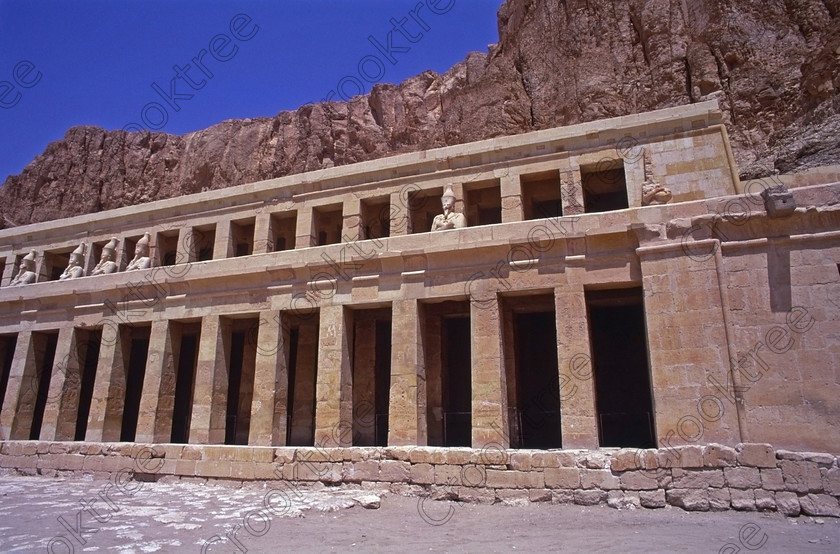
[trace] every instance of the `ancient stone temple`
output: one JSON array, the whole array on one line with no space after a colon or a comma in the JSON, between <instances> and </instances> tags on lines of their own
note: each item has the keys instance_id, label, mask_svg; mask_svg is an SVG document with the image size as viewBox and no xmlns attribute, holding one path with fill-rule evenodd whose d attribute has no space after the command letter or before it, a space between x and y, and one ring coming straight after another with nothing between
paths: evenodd
<instances>
[{"instance_id":1,"label":"ancient stone temple","mask_svg":"<svg viewBox=\"0 0 840 554\"><path fill-rule=\"evenodd\" d=\"M151 444L167 475L250 479L279 475L275 462L320 464L315 480L448 483L435 471L470 463L480 467L485 481L460 485L470 489L609 489L608 482L592 485L558 470L612 472L618 490L671 490L655 475L618 481L622 470L737 466L778 470L772 449L840 453L840 186L809 177L740 182L716 102L705 103L413 153L88 215L0 231L1 466L23 468L28 455L55 469L101 471L111 442ZM840 470L833 455L820 455L810 484L789 494L840 493ZM507 461L483 459L491 450ZM212 445L248 445L227 450Z\"/></svg>"}]
</instances>

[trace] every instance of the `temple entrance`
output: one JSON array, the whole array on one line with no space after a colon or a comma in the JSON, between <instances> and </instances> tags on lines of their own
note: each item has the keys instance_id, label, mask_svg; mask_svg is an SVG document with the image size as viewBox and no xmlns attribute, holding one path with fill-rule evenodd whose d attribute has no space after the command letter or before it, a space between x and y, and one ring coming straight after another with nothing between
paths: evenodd
<instances>
[{"instance_id":1,"label":"temple entrance","mask_svg":"<svg viewBox=\"0 0 840 554\"><path fill-rule=\"evenodd\" d=\"M352 374L353 378L353 430L352 434L354 446L386 446L388 437L388 417L391 365L391 330L392 308L375 309L353 310L354 337Z\"/></svg>"},{"instance_id":2,"label":"temple entrance","mask_svg":"<svg viewBox=\"0 0 840 554\"><path fill-rule=\"evenodd\" d=\"M88 330L76 329L75 333L78 376L74 379L68 375L69 384L74 387L78 387L78 402L75 421L74 434L74 440L83 441L85 437L90 409L93 396L95 379L101 345L102 329ZM59 422L60 427L63 422Z\"/></svg>"},{"instance_id":3,"label":"temple entrance","mask_svg":"<svg viewBox=\"0 0 840 554\"><path fill-rule=\"evenodd\" d=\"M510 441L512 448L561 448L562 443L558 361L554 299L552 293L533 296L506 297L503 302L504 323L504 351L507 385Z\"/></svg>"},{"instance_id":4,"label":"temple entrance","mask_svg":"<svg viewBox=\"0 0 840 554\"><path fill-rule=\"evenodd\" d=\"M133 442L135 438L141 398L149 347L151 327L147 326L138 327L134 326L127 326L127 348L123 345L125 376L125 394L120 436L120 441Z\"/></svg>"},{"instance_id":5,"label":"temple entrance","mask_svg":"<svg viewBox=\"0 0 840 554\"><path fill-rule=\"evenodd\" d=\"M226 413L225 444L247 445L250 428L251 406L253 394L257 346L253 331L259 324L259 318L250 318L234 319L229 321L226 337L225 350L227 354L228 372L227 409Z\"/></svg>"},{"instance_id":6,"label":"temple entrance","mask_svg":"<svg viewBox=\"0 0 840 554\"><path fill-rule=\"evenodd\" d=\"M17 343L17 334L0 336L0 365L0 393L0 409L2 409L12 364Z\"/></svg>"},{"instance_id":7,"label":"temple entrance","mask_svg":"<svg viewBox=\"0 0 840 554\"><path fill-rule=\"evenodd\" d=\"M38 441L45 409L49 394L49 389L57 344L58 338L58 332L43 333L39 332L33 332L32 338L34 350L34 359L37 375L29 384L24 380L23 387L31 387L28 391L24 388L22 394L24 399L31 399L30 402L21 401L21 412L28 408L32 410L32 421L28 439Z\"/></svg>"},{"instance_id":8,"label":"temple entrance","mask_svg":"<svg viewBox=\"0 0 840 554\"><path fill-rule=\"evenodd\" d=\"M585 295L589 321L595 384L600 447L625 447L648 448L655 447L653 421L653 413L643 303L643 293L641 288L617 290L586 291Z\"/></svg>"},{"instance_id":9,"label":"temple entrance","mask_svg":"<svg viewBox=\"0 0 840 554\"><path fill-rule=\"evenodd\" d=\"M170 322L170 337L175 365L174 397L170 438L171 443L188 443L192 413L195 375L198 358L198 346L200 342L200 322L191 323L185 322Z\"/></svg>"},{"instance_id":10,"label":"temple entrance","mask_svg":"<svg viewBox=\"0 0 840 554\"><path fill-rule=\"evenodd\" d=\"M318 342L318 311L300 314L286 313L282 314L282 324L287 346L288 388L288 402L285 444L289 446L314 446L315 412Z\"/></svg>"},{"instance_id":11,"label":"temple entrance","mask_svg":"<svg viewBox=\"0 0 840 554\"><path fill-rule=\"evenodd\" d=\"M421 305L422 339L426 366L428 445L433 446L471 446L472 408L470 306L467 300Z\"/></svg>"}]
</instances>

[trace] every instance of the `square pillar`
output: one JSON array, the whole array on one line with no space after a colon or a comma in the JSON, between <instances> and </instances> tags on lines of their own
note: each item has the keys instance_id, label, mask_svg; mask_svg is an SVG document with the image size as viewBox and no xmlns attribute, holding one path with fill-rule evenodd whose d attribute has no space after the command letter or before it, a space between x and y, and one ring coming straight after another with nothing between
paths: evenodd
<instances>
[{"instance_id":1,"label":"square pillar","mask_svg":"<svg viewBox=\"0 0 840 554\"><path fill-rule=\"evenodd\" d=\"M316 387L315 444L323 446L352 446L352 382L350 350L353 323L351 314L346 312L341 304L320 307L320 321L317 380Z\"/></svg>"},{"instance_id":2,"label":"square pillar","mask_svg":"<svg viewBox=\"0 0 840 554\"><path fill-rule=\"evenodd\" d=\"M225 440L228 382L227 358L224 338L226 327L219 315L210 314L202 319L193 399L194 398L190 429L190 442L201 444L223 444Z\"/></svg>"},{"instance_id":3,"label":"square pillar","mask_svg":"<svg viewBox=\"0 0 840 554\"><path fill-rule=\"evenodd\" d=\"M75 417L71 418L61 412L62 405L74 401L77 409L81 382L80 375L79 361L76 352L76 341L73 327L62 327L59 332L54 361L47 398L44 410L39 439L44 441L61 440L73 440L75 431ZM63 401L66 394L68 402Z\"/></svg>"},{"instance_id":4,"label":"square pillar","mask_svg":"<svg viewBox=\"0 0 840 554\"><path fill-rule=\"evenodd\" d=\"M231 239L231 221L228 219L224 219L217 222L213 256L213 260L229 258L233 256L233 242Z\"/></svg>"},{"instance_id":5,"label":"square pillar","mask_svg":"<svg viewBox=\"0 0 840 554\"><path fill-rule=\"evenodd\" d=\"M579 167L576 165L569 169L560 170L561 196L562 214L565 216L579 215L585 212L581 174Z\"/></svg>"},{"instance_id":6,"label":"square pillar","mask_svg":"<svg viewBox=\"0 0 840 554\"><path fill-rule=\"evenodd\" d=\"M306 207L301 207L298 213L296 224L296 231L295 248L307 248L316 245L316 238L313 233L312 225L313 213L311 206Z\"/></svg>"},{"instance_id":7,"label":"square pillar","mask_svg":"<svg viewBox=\"0 0 840 554\"><path fill-rule=\"evenodd\" d=\"M521 184L519 175L514 173L507 173L500 176L500 190L502 210L501 213L502 223L515 222L524 220L524 214L522 198Z\"/></svg>"},{"instance_id":8,"label":"square pillar","mask_svg":"<svg viewBox=\"0 0 840 554\"><path fill-rule=\"evenodd\" d=\"M565 287L555 289L555 306L558 352L558 364L560 376L560 396L562 439L563 448L595 449L599 447L598 427L593 373L594 367L592 363L587 313L583 286Z\"/></svg>"},{"instance_id":9,"label":"square pillar","mask_svg":"<svg viewBox=\"0 0 840 554\"><path fill-rule=\"evenodd\" d=\"M392 307L392 338L391 369L389 408L389 425L388 446L416 445L423 446L428 442L426 417L427 409L426 372L422 342L422 330L417 299L394 300Z\"/></svg>"},{"instance_id":10,"label":"square pillar","mask_svg":"<svg viewBox=\"0 0 840 554\"><path fill-rule=\"evenodd\" d=\"M189 226L180 227L176 255L176 264L182 264L194 262L198 259L198 254L195 242L195 238L193 228Z\"/></svg>"},{"instance_id":11,"label":"square pillar","mask_svg":"<svg viewBox=\"0 0 840 554\"><path fill-rule=\"evenodd\" d=\"M348 242L353 243L362 240L361 233L361 203L359 197L351 196L345 199L342 210L343 216L343 224L342 229L341 242Z\"/></svg>"},{"instance_id":12,"label":"square pillar","mask_svg":"<svg viewBox=\"0 0 840 554\"><path fill-rule=\"evenodd\" d=\"M472 390L472 447L481 449L490 444L498 445L502 448L509 448L509 443L506 380L502 361L501 346L501 325L499 299L491 292L481 298L472 298L470 304L470 319L472 342L471 356L472 360L471 382Z\"/></svg>"},{"instance_id":13,"label":"square pillar","mask_svg":"<svg viewBox=\"0 0 840 554\"><path fill-rule=\"evenodd\" d=\"M138 442L170 442L174 404L174 395L176 376L170 328L170 323L166 320L152 322L145 374L141 395L135 439Z\"/></svg>"},{"instance_id":14,"label":"square pillar","mask_svg":"<svg viewBox=\"0 0 840 554\"><path fill-rule=\"evenodd\" d=\"M30 387L31 381L36 377L32 331L21 331L18 336L5 394L0 415L0 438L5 440L28 439L32 414L29 414L29 421L25 421L18 409L22 393Z\"/></svg>"},{"instance_id":15,"label":"square pillar","mask_svg":"<svg viewBox=\"0 0 840 554\"><path fill-rule=\"evenodd\" d=\"M9 253L6 257L3 271L0 277L0 287L5 287L10 283L17 268L17 256L13 253Z\"/></svg>"},{"instance_id":16,"label":"square pillar","mask_svg":"<svg viewBox=\"0 0 840 554\"><path fill-rule=\"evenodd\" d=\"M253 254L260 254L272 252L274 249L271 225L271 214L267 213L261 213L256 216L254 227L254 233Z\"/></svg>"},{"instance_id":17,"label":"square pillar","mask_svg":"<svg viewBox=\"0 0 840 554\"><path fill-rule=\"evenodd\" d=\"M395 192L390 195L390 211L389 236L393 237L406 235L410 233L410 226L411 216L409 208L410 203L405 191Z\"/></svg>"},{"instance_id":18,"label":"square pillar","mask_svg":"<svg viewBox=\"0 0 840 554\"><path fill-rule=\"evenodd\" d=\"M284 446L287 434L287 415L289 391L288 386L288 329L284 326L281 311L264 311L260 315L256 352L255 370L250 422L249 444L257 446Z\"/></svg>"},{"instance_id":19,"label":"square pillar","mask_svg":"<svg viewBox=\"0 0 840 554\"><path fill-rule=\"evenodd\" d=\"M125 326L109 323L103 327L100 355L97 366L93 394L91 402L85 440L91 442L119 441L121 435L122 419L125 397L127 365L123 350L126 342L128 330Z\"/></svg>"}]
</instances>

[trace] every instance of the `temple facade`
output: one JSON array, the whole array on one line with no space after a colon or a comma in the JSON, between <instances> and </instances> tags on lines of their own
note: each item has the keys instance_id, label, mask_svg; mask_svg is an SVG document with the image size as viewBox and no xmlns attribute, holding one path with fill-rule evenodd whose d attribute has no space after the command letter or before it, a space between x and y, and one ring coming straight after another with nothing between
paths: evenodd
<instances>
[{"instance_id":1,"label":"temple facade","mask_svg":"<svg viewBox=\"0 0 840 554\"><path fill-rule=\"evenodd\" d=\"M840 184L769 179L741 183L717 103L709 102L413 153L60 220L0 230L0 439L170 444L326 447L423 446L522 449L662 448L681 445L768 443L783 449L840 453Z\"/></svg>"}]
</instances>

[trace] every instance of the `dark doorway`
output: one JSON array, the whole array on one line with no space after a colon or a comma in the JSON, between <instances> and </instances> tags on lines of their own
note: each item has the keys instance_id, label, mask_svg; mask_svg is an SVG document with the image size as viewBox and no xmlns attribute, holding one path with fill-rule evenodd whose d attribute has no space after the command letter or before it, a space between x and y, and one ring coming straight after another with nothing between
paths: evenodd
<instances>
[{"instance_id":1,"label":"dark doorway","mask_svg":"<svg viewBox=\"0 0 840 554\"><path fill-rule=\"evenodd\" d=\"M102 333L101 329L85 332L77 329L77 344L79 360L79 368L81 373L78 408L74 432L74 441L84 441L85 437L94 388L96 372L98 364Z\"/></svg>"},{"instance_id":2,"label":"dark doorway","mask_svg":"<svg viewBox=\"0 0 840 554\"><path fill-rule=\"evenodd\" d=\"M0 364L3 364L0 367L0 409L2 409L4 400L17 342L17 335L5 335L0 337Z\"/></svg>"},{"instance_id":3,"label":"dark doorway","mask_svg":"<svg viewBox=\"0 0 840 554\"><path fill-rule=\"evenodd\" d=\"M558 364L556 337L555 311L548 312L524 313L514 314L514 338L516 358L516 376L517 408L516 413L519 437L512 433L511 438L521 448L561 448L562 444Z\"/></svg>"},{"instance_id":4,"label":"dark doorway","mask_svg":"<svg viewBox=\"0 0 840 554\"><path fill-rule=\"evenodd\" d=\"M287 338L288 352L288 399L286 441L287 446L314 446L315 401L317 369L318 321L317 312L308 312L303 314L283 313L282 325Z\"/></svg>"},{"instance_id":5,"label":"dark doorway","mask_svg":"<svg viewBox=\"0 0 840 554\"><path fill-rule=\"evenodd\" d=\"M30 441L39 439L44 413L49 394L49 389L57 344L58 332L51 333L33 333L33 337L35 352L35 365L37 373L37 388L29 437Z\"/></svg>"},{"instance_id":6,"label":"dark doorway","mask_svg":"<svg viewBox=\"0 0 840 554\"><path fill-rule=\"evenodd\" d=\"M642 288L617 290L587 291L585 295L588 312L596 393L600 447L625 447L648 448L655 447L653 421L653 413L647 349Z\"/></svg>"},{"instance_id":7,"label":"dark doorway","mask_svg":"<svg viewBox=\"0 0 840 554\"><path fill-rule=\"evenodd\" d=\"M170 439L172 443L188 443L194 393L194 382L198 356L198 346L200 338L200 324L183 324L180 330L180 341L177 360L171 435ZM173 342L178 337L174 336ZM177 331L172 335L178 335Z\"/></svg>"},{"instance_id":8,"label":"dark doorway","mask_svg":"<svg viewBox=\"0 0 840 554\"><path fill-rule=\"evenodd\" d=\"M469 317L444 317L442 323L442 382L444 419L443 438L444 446L471 446L471 430L472 426L471 413L472 402L471 385L471 338Z\"/></svg>"},{"instance_id":9,"label":"dark doorway","mask_svg":"<svg viewBox=\"0 0 840 554\"><path fill-rule=\"evenodd\" d=\"M376 308L352 310L353 340L352 358L353 390L353 404L352 437L354 446L386 446L388 438L388 413L390 397L391 345L392 312L390 308Z\"/></svg>"},{"instance_id":10,"label":"dark doorway","mask_svg":"<svg viewBox=\"0 0 840 554\"><path fill-rule=\"evenodd\" d=\"M150 327L135 327L130 329L131 335L128 352L126 381L125 400L121 428L120 441L133 442L135 438L146 365L150 338Z\"/></svg>"}]
</instances>

